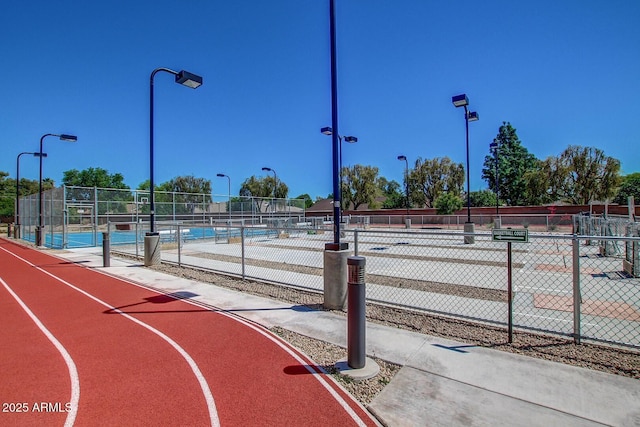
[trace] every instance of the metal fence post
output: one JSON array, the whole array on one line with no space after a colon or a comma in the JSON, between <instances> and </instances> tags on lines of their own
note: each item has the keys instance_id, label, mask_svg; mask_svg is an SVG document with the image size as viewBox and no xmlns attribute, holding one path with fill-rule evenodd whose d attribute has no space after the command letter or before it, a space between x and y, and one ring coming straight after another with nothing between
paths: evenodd
<instances>
[{"instance_id":1,"label":"metal fence post","mask_svg":"<svg viewBox=\"0 0 640 427\"><path fill-rule=\"evenodd\" d=\"M358 229L355 229L354 232L354 255L357 256L358 256Z\"/></svg>"},{"instance_id":2,"label":"metal fence post","mask_svg":"<svg viewBox=\"0 0 640 427\"><path fill-rule=\"evenodd\" d=\"M179 224L177 225L176 236L178 248L178 266L181 267L181 246L182 248L181 241L182 241L181 236L181 227Z\"/></svg>"},{"instance_id":3,"label":"metal fence post","mask_svg":"<svg viewBox=\"0 0 640 427\"><path fill-rule=\"evenodd\" d=\"M241 235L241 258L242 278L244 281L245 277L245 227L241 225L240 229ZM229 232L229 228L227 228L228 230L228 234Z\"/></svg>"},{"instance_id":4,"label":"metal fence post","mask_svg":"<svg viewBox=\"0 0 640 427\"><path fill-rule=\"evenodd\" d=\"M572 270L573 276L573 306L574 340L575 344L580 344L581 338L581 300L580 277L580 249L578 236L574 234L572 241L573 251L572 249L573 261L573 266Z\"/></svg>"},{"instance_id":5,"label":"metal fence post","mask_svg":"<svg viewBox=\"0 0 640 427\"><path fill-rule=\"evenodd\" d=\"M507 289L508 297L508 342L511 343L513 342L513 304L512 281L512 242L507 242L508 274L508 291Z\"/></svg>"}]
</instances>

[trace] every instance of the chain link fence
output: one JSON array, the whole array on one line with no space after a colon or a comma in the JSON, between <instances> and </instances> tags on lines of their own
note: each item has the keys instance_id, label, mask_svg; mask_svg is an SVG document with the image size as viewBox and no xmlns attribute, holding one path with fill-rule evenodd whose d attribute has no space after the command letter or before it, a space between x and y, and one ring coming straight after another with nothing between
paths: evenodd
<instances>
[{"instance_id":1,"label":"chain link fence","mask_svg":"<svg viewBox=\"0 0 640 427\"><path fill-rule=\"evenodd\" d=\"M87 187L64 186L42 192L44 245L53 248L70 248L102 245L102 232L107 231L107 225L111 224L114 229L130 233L125 240L123 232L120 237L124 240L136 241L136 235L148 229L150 209L148 190L110 189ZM157 223L207 224L211 226L228 225L265 225L275 227L292 226L305 221L305 201L301 199L284 199L249 197L232 197L228 194L224 195L203 194L155 191L155 218ZM39 221L39 194L33 194L19 199L19 215L16 219L21 239L35 242L35 231Z\"/></svg>"},{"instance_id":2,"label":"chain link fence","mask_svg":"<svg viewBox=\"0 0 640 427\"><path fill-rule=\"evenodd\" d=\"M640 269L638 228L632 236L589 236L530 233L528 242L511 244L511 269L509 273L508 243L493 241L491 233L474 233L475 244L464 244L464 233L456 232L394 230L345 230L344 239L354 254L366 257L367 301L506 327L510 320L515 328L569 336L577 341L588 340L640 348ZM323 246L332 239L331 230L302 223L294 227L206 227L199 225L162 226L161 235L163 261L319 292L323 291ZM130 252L142 250L142 234L138 245L119 248ZM512 303L509 311L509 282L511 283ZM608 251L611 246L619 247L620 251Z\"/></svg>"}]
</instances>

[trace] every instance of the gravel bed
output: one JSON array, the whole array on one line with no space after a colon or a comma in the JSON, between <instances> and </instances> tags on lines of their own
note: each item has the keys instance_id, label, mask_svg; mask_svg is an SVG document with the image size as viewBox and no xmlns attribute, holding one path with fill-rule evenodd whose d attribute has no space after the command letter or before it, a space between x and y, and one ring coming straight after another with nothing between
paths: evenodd
<instances>
[{"instance_id":1,"label":"gravel bed","mask_svg":"<svg viewBox=\"0 0 640 427\"><path fill-rule=\"evenodd\" d=\"M342 375L335 367L336 362L346 358L346 350L341 347L287 330L280 327L275 327L270 330L277 335L284 339L310 357L316 364L324 369L328 373L364 406L368 405L373 399L391 380L401 367L399 365L391 363L375 357L370 357L377 363L380 368L379 374L373 378L357 382L347 376Z\"/></svg>"},{"instance_id":2,"label":"gravel bed","mask_svg":"<svg viewBox=\"0 0 640 427\"><path fill-rule=\"evenodd\" d=\"M513 343L508 343L506 329L498 327L373 304L367 304L367 320L390 326L465 343L523 355L633 378L640 379L640 350L586 343L577 346L572 339L555 336L515 331ZM336 373L333 364L346 356L346 349L309 337L303 336L281 328L274 328L273 332L279 335L306 354L330 373L361 402L366 405L373 399L392 378L400 367L376 358L382 373L375 378L357 383ZM178 267L167 263L150 268L170 274L219 286L322 310L323 296L317 293L284 286L237 278L192 268ZM333 312L344 315L340 310Z\"/></svg>"}]
</instances>

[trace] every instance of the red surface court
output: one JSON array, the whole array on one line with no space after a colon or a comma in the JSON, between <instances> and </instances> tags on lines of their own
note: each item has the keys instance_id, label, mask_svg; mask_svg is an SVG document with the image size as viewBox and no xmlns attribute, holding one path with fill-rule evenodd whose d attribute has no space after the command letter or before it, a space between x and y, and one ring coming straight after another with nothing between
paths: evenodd
<instances>
[{"instance_id":1,"label":"red surface court","mask_svg":"<svg viewBox=\"0 0 640 427\"><path fill-rule=\"evenodd\" d=\"M189 293L164 295L152 290L5 240L0 238L0 371L1 425L79 425L124 425L321 426L377 425L366 411L306 357L263 328L232 315L188 302Z\"/></svg>"}]
</instances>

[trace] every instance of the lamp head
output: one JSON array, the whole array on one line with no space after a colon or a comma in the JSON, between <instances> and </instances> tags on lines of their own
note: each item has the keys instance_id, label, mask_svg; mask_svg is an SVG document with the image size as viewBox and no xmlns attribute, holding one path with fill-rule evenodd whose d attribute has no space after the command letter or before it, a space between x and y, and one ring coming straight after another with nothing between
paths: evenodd
<instances>
[{"instance_id":1,"label":"lamp head","mask_svg":"<svg viewBox=\"0 0 640 427\"><path fill-rule=\"evenodd\" d=\"M322 128L321 129L321 133L325 135L332 135L332 128L330 127L324 127Z\"/></svg>"},{"instance_id":2,"label":"lamp head","mask_svg":"<svg viewBox=\"0 0 640 427\"><path fill-rule=\"evenodd\" d=\"M477 112L469 112L468 115L468 121L475 121L479 120L479 116Z\"/></svg>"},{"instance_id":3,"label":"lamp head","mask_svg":"<svg viewBox=\"0 0 640 427\"><path fill-rule=\"evenodd\" d=\"M219 173L218 172L217 177L226 177L226 175L221 173Z\"/></svg>"},{"instance_id":4,"label":"lamp head","mask_svg":"<svg viewBox=\"0 0 640 427\"><path fill-rule=\"evenodd\" d=\"M183 70L176 74L175 79L176 83L178 83L194 89L202 85L203 81L202 77L189 72L184 70Z\"/></svg>"},{"instance_id":5,"label":"lamp head","mask_svg":"<svg viewBox=\"0 0 640 427\"><path fill-rule=\"evenodd\" d=\"M400 156L397 156L397 159L402 161L406 161L407 160L406 156L402 155L398 155Z\"/></svg>"},{"instance_id":6,"label":"lamp head","mask_svg":"<svg viewBox=\"0 0 640 427\"><path fill-rule=\"evenodd\" d=\"M60 140L64 141L73 142L77 142L77 136L65 134L60 134L62 135L59 135Z\"/></svg>"},{"instance_id":7,"label":"lamp head","mask_svg":"<svg viewBox=\"0 0 640 427\"><path fill-rule=\"evenodd\" d=\"M358 141L357 137L353 136L347 136L343 139L347 142L350 143L356 143Z\"/></svg>"},{"instance_id":8,"label":"lamp head","mask_svg":"<svg viewBox=\"0 0 640 427\"><path fill-rule=\"evenodd\" d=\"M455 107L461 107L469 105L469 101L465 93L460 95L457 95L452 97L452 102Z\"/></svg>"},{"instance_id":9,"label":"lamp head","mask_svg":"<svg viewBox=\"0 0 640 427\"><path fill-rule=\"evenodd\" d=\"M263 172L264 171L268 171L268 172L272 171L272 169L268 167L262 167Z\"/></svg>"}]
</instances>

